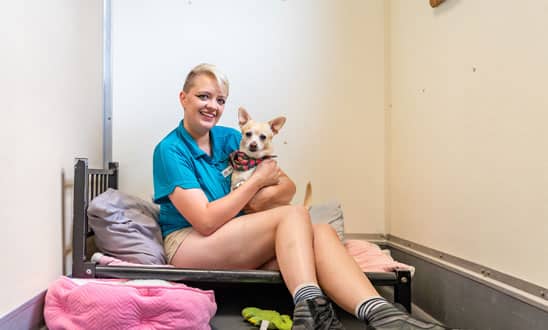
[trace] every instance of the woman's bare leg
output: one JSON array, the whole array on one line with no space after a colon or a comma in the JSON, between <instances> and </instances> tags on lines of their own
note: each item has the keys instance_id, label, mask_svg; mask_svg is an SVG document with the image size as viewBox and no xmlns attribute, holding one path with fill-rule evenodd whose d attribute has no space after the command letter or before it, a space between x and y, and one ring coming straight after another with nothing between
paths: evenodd
<instances>
[{"instance_id":1,"label":"woman's bare leg","mask_svg":"<svg viewBox=\"0 0 548 330\"><path fill-rule=\"evenodd\" d=\"M314 226L314 248L317 272L320 285L323 291L338 305L349 313L354 314L357 305L367 298L379 296L376 290L352 257L347 253L345 247L340 241L334 229L329 224L318 224Z\"/></svg>"},{"instance_id":2,"label":"woman's bare leg","mask_svg":"<svg viewBox=\"0 0 548 330\"><path fill-rule=\"evenodd\" d=\"M274 258L268 261L264 264L259 267L259 269L264 270L274 270L279 271L280 269L276 258Z\"/></svg>"},{"instance_id":3,"label":"woman's bare leg","mask_svg":"<svg viewBox=\"0 0 548 330\"><path fill-rule=\"evenodd\" d=\"M303 283L317 283L313 246L313 231L308 210L302 206L292 206L294 211L291 218L281 222L277 228L276 241L276 251L277 261L287 287L292 295L296 288Z\"/></svg>"},{"instance_id":4,"label":"woman's bare leg","mask_svg":"<svg viewBox=\"0 0 548 330\"><path fill-rule=\"evenodd\" d=\"M288 289L292 294L297 286L304 283L317 283L316 272L314 264L313 239L313 234L308 212L303 206L283 206L272 209L235 218L224 225L210 236L203 236L195 231L191 232L181 245L172 259L172 264L178 267L217 269L257 269L275 257L279 266Z\"/></svg>"}]
</instances>

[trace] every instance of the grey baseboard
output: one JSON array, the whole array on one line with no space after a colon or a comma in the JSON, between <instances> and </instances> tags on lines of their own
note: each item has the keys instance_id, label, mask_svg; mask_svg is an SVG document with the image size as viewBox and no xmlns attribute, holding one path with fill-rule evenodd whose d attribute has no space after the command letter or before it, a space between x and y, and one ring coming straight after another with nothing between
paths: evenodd
<instances>
[{"instance_id":1,"label":"grey baseboard","mask_svg":"<svg viewBox=\"0 0 548 330\"><path fill-rule=\"evenodd\" d=\"M371 241L391 250L394 260L415 266L415 274L412 281L412 298L414 303L437 320L449 326L467 329L520 330L541 330L548 329L548 302L545 288L480 265L413 242L390 235L368 234L345 234L346 239L361 239Z\"/></svg>"},{"instance_id":2,"label":"grey baseboard","mask_svg":"<svg viewBox=\"0 0 548 330\"><path fill-rule=\"evenodd\" d=\"M412 292L413 302L433 317L448 326L466 329L521 330L544 330L548 328L548 313L540 308L524 302L501 291L435 264L424 259L410 254L391 246L391 252L394 259L415 266L415 273L412 283Z\"/></svg>"},{"instance_id":3,"label":"grey baseboard","mask_svg":"<svg viewBox=\"0 0 548 330\"><path fill-rule=\"evenodd\" d=\"M392 235L387 235L387 241L390 246L396 248L427 260L433 263L491 287L539 308L548 312L548 302L547 289L488 267L424 246Z\"/></svg>"},{"instance_id":4,"label":"grey baseboard","mask_svg":"<svg viewBox=\"0 0 548 330\"><path fill-rule=\"evenodd\" d=\"M26 329L30 330L41 329L45 326L43 313L46 291L43 291L20 306L0 318L0 329Z\"/></svg>"}]
</instances>

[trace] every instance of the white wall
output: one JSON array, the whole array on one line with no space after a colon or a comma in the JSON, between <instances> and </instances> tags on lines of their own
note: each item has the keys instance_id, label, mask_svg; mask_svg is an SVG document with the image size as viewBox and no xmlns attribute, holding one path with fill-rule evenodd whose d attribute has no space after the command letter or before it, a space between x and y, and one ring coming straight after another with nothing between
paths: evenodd
<instances>
[{"instance_id":1,"label":"white wall","mask_svg":"<svg viewBox=\"0 0 548 330\"><path fill-rule=\"evenodd\" d=\"M425 1L391 0L390 48L392 109L390 116L390 210L389 227L392 234L496 269L542 286L548 287L548 201L548 131L545 126L548 121L548 36L548 3L544 1L527 1L495 0L469 1L449 0L436 9L431 9Z\"/></svg>"},{"instance_id":2,"label":"white wall","mask_svg":"<svg viewBox=\"0 0 548 330\"><path fill-rule=\"evenodd\" d=\"M301 202L306 181L311 179L314 189L314 202L320 202L335 198L343 203L347 232L384 232L384 1L333 1L327 0L285 1L278 0L262 1L246 0L224 1L151 1L113 0L112 32L113 58L113 159L121 163L121 189L148 199L152 193L152 152L156 143L177 125L182 116L178 95L186 74L194 65L203 62L215 63L227 74L231 83L230 97L221 124L236 127L238 106L245 106L256 119L267 120L281 114L289 118L276 141L281 167L297 182L298 192L295 202Z\"/></svg>"},{"instance_id":3,"label":"white wall","mask_svg":"<svg viewBox=\"0 0 548 330\"><path fill-rule=\"evenodd\" d=\"M0 315L5 314L45 289L62 271L61 242L61 170L65 168L68 178L72 178L73 158L79 156L89 157L92 165L99 166L102 161L102 104L101 79L102 1L70 0L44 1L26 0L22 1L3 2L0 14L0 41L2 48L0 55L0 70L2 105L0 116L0 177L3 188L0 192L2 225L0 247L2 261Z\"/></svg>"}]
</instances>

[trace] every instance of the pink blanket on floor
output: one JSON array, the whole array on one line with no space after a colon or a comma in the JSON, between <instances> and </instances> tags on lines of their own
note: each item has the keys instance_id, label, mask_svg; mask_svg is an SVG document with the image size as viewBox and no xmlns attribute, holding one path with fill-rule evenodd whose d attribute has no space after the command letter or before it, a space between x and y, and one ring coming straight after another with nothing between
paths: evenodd
<instances>
[{"instance_id":1,"label":"pink blanket on floor","mask_svg":"<svg viewBox=\"0 0 548 330\"><path fill-rule=\"evenodd\" d=\"M217 307L215 301L213 291L206 291L186 286L182 284L156 280L138 280L74 279L66 277L61 277L50 285L47 291L44 310L44 316L48 329L182 329L195 330L210 329L209 322L216 312Z\"/></svg>"},{"instance_id":2,"label":"pink blanket on floor","mask_svg":"<svg viewBox=\"0 0 548 330\"><path fill-rule=\"evenodd\" d=\"M414 271L414 267L398 262L394 261L392 257L382 251L378 245L366 241L358 240L346 240L344 244L347 251L355 260L360 267L365 272L391 272L398 269L410 270L412 274Z\"/></svg>"}]
</instances>

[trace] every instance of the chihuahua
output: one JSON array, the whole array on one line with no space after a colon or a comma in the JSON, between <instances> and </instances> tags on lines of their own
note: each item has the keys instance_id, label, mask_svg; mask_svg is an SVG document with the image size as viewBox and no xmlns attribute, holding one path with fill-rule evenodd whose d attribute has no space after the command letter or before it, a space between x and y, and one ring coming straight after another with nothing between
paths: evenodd
<instances>
[{"instance_id":1,"label":"chihuahua","mask_svg":"<svg viewBox=\"0 0 548 330\"><path fill-rule=\"evenodd\" d=\"M239 124L242 133L242 137L239 150L234 152L230 156L230 163L233 169L231 180L231 190L234 190L244 183L253 173L257 165L264 160L276 157L273 153L272 138L278 133L285 123L286 117L277 117L267 122L255 122L243 107L239 107L238 114ZM312 189L311 184L309 181L306 186L304 200L303 204L305 208L310 209L312 197Z\"/></svg>"},{"instance_id":2,"label":"chihuahua","mask_svg":"<svg viewBox=\"0 0 548 330\"><path fill-rule=\"evenodd\" d=\"M272 138L278 133L285 123L286 117L277 117L267 122L255 122L244 108L240 107L238 110L239 125L242 133L242 137L239 150L230 155L230 163L233 169L231 181L231 189L234 190L244 183L251 175L254 171L257 165L261 163L263 160L276 157L273 153Z\"/></svg>"}]
</instances>

